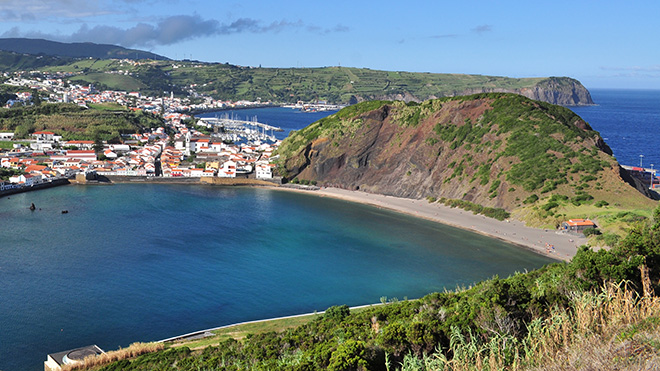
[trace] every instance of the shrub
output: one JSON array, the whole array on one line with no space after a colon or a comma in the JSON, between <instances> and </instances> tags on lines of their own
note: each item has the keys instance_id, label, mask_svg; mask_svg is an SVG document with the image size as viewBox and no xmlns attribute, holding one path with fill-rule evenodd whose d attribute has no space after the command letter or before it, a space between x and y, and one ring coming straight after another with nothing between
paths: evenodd
<instances>
[{"instance_id":1,"label":"shrub","mask_svg":"<svg viewBox=\"0 0 660 371\"><path fill-rule=\"evenodd\" d=\"M350 308L346 305L342 305L340 306L333 306L327 309L324 314L323 317L324 318L341 321L342 320L350 315Z\"/></svg>"},{"instance_id":2,"label":"shrub","mask_svg":"<svg viewBox=\"0 0 660 371\"><path fill-rule=\"evenodd\" d=\"M536 194L532 194L523 201L524 204L530 204L536 202L539 198Z\"/></svg>"},{"instance_id":3,"label":"shrub","mask_svg":"<svg viewBox=\"0 0 660 371\"><path fill-rule=\"evenodd\" d=\"M599 235L602 233L596 228L587 228L583 230L583 234L588 237L588 236L595 235Z\"/></svg>"},{"instance_id":4,"label":"shrub","mask_svg":"<svg viewBox=\"0 0 660 371\"><path fill-rule=\"evenodd\" d=\"M608 202L604 200L601 200L597 202L593 205L600 208L604 206L608 206L609 204Z\"/></svg>"}]
</instances>

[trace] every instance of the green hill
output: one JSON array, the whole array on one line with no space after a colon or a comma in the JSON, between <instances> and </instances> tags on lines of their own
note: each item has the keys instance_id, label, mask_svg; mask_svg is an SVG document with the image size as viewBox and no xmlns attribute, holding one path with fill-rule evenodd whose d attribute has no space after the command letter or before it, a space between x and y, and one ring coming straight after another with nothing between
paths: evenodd
<instances>
[{"instance_id":1,"label":"green hill","mask_svg":"<svg viewBox=\"0 0 660 371\"><path fill-rule=\"evenodd\" d=\"M17 139L30 138L31 133L42 130L51 131L62 136L64 140L93 140L97 138L113 143L120 143L122 134L130 134L142 132L147 128L158 127L162 125L162 120L154 115L142 112L134 112L123 110L108 110L101 107L88 109L72 104L44 104L31 106L12 108L0 108L0 130L14 132Z\"/></svg>"},{"instance_id":2,"label":"green hill","mask_svg":"<svg viewBox=\"0 0 660 371\"><path fill-rule=\"evenodd\" d=\"M381 71L362 68L338 67L306 68L260 68L194 61L171 61L165 57L151 53L117 46L89 43L62 43L38 39L0 38L0 69L6 71L37 70L77 73L75 80L94 84L101 88L129 91L139 90L146 94L159 96L170 91L186 96L192 91L209 95L217 99L230 100L257 100L281 102L314 101L320 100L332 103L353 104L361 101L382 99L389 100L420 101L435 98L489 92L507 92L519 94L534 99L562 105L586 105L593 104L590 94L577 80L565 77L523 78L457 74L419 73L396 71ZM109 79L103 72L121 72L124 78ZM135 63L122 63L118 61L132 59Z\"/></svg>"},{"instance_id":3,"label":"green hill","mask_svg":"<svg viewBox=\"0 0 660 371\"><path fill-rule=\"evenodd\" d=\"M11 52L3 51L0 50L0 70L5 72L24 71L29 71L43 68L49 66L55 66L70 64L74 59L61 57L47 56L37 56Z\"/></svg>"},{"instance_id":4,"label":"green hill","mask_svg":"<svg viewBox=\"0 0 660 371\"><path fill-rule=\"evenodd\" d=\"M225 100L257 100L281 102L314 101L319 100L335 103L353 104L361 101L379 99L417 101L440 97L470 94L481 92L510 92L527 96L534 99L565 105L583 105L594 104L589 93L577 80L562 77L517 79L513 78L475 75L441 74L381 71L359 68L334 67L314 68L256 68L186 61L167 62L159 61L144 61L137 64L92 60L85 60L45 69L52 72L78 72L77 80L104 86L98 72L123 71L145 86L140 89L147 94L161 95L165 91L173 91L179 95L187 95L191 90ZM129 91L135 84L127 81L127 85L118 84L114 85L117 89Z\"/></svg>"},{"instance_id":5,"label":"green hill","mask_svg":"<svg viewBox=\"0 0 660 371\"><path fill-rule=\"evenodd\" d=\"M22 54L27 54L56 57L73 58L129 59L142 59L167 60L168 58L149 52L133 49L124 48L116 45L102 44L98 44L89 42L81 43L64 43L41 39L17 38L0 38L0 50Z\"/></svg>"},{"instance_id":6,"label":"green hill","mask_svg":"<svg viewBox=\"0 0 660 371\"><path fill-rule=\"evenodd\" d=\"M399 197L439 199L445 202L456 200L496 209L503 209L530 224L554 228L567 217L603 217L603 226L611 229L612 234L622 232L617 215L628 212L648 216L656 203L621 179L624 174L599 134L569 109L532 100L513 94L489 93L470 96L429 100L420 104L397 101L371 101L351 106L289 135L279 149L279 172L289 180L307 181Z\"/></svg>"}]
</instances>

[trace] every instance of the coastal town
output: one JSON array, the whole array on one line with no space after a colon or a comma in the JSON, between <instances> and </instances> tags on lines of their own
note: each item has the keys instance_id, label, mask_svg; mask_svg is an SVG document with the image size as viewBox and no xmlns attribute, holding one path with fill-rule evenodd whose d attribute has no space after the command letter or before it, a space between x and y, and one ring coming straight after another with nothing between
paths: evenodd
<instances>
[{"instance_id":1,"label":"coastal town","mask_svg":"<svg viewBox=\"0 0 660 371\"><path fill-rule=\"evenodd\" d=\"M52 131L35 131L26 139L16 139L14 132L0 132L0 141L12 144L0 150L0 168L13 171L6 181L0 181L0 191L27 189L65 179L108 179L114 177L141 177L146 179L165 178L249 178L273 181L273 153L281 142L272 133L282 129L252 121L241 121L229 116L197 119L193 117L193 113L228 109L262 107L271 104L258 101L223 101L201 96L201 103L191 104L187 98L169 96L154 98L135 92L111 91L98 91L93 86L72 84L67 80L68 74L60 73L36 78L5 75L5 84L25 87L27 91L16 93L16 99L7 102L6 107L35 104L35 99L40 99L45 103L70 103L85 107L91 104L116 104L130 110L147 112L162 118L162 126L134 134L124 134L120 144L89 140L63 140L62 136ZM35 98L32 92L38 92L39 98ZM198 96L190 86L190 93Z\"/></svg>"}]
</instances>

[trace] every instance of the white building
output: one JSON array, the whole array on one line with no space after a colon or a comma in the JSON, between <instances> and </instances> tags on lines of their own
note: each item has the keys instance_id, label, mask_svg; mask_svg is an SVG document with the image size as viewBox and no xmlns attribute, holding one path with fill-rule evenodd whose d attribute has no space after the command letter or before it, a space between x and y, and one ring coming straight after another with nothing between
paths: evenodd
<instances>
[{"instance_id":1,"label":"white building","mask_svg":"<svg viewBox=\"0 0 660 371\"><path fill-rule=\"evenodd\" d=\"M226 161L221 167L218 172L218 177L236 178L236 162L232 161Z\"/></svg>"},{"instance_id":2,"label":"white building","mask_svg":"<svg viewBox=\"0 0 660 371\"><path fill-rule=\"evenodd\" d=\"M275 165L273 164L265 163L261 162L256 165L256 169L255 173L257 179L272 179L273 175L272 170Z\"/></svg>"}]
</instances>

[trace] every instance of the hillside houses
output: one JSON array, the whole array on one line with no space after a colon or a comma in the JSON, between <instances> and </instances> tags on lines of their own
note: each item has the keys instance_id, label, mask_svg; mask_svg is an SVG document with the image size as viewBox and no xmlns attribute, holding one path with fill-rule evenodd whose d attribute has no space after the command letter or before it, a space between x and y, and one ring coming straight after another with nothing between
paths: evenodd
<instances>
[{"instance_id":1,"label":"hillside houses","mask_svg":"<svg viewBox=\"0 0 660 371\"><path fill-rule=\"evenodd\" d=\"M16 84L38 90L43 101L72 103L84 106L92 104L114 103L126 106L130 109L148 111L162 114L164 121L163 126L140 133L122 135L123 144L104 144L101 150L92 140L72 140L64 141L58 133L45 130L32 133L29 147L16 144L14 149L0 150L0 166L13 169L22 174L14 176L11 181L23 184L33 184L40 181L46 181L52 177L71 177L78 173L96 172L101 175L164 177L257 177L261 179L271 179L273 166L269 163L271 155L280 142L272 144L258 142L238 145L225 142L217 137L204 134L190 126L191 117L183 112L192 110L263 105L259 102L232 102L216 101L205 96L201 105L188 105L186 98L178 98L173 96L156 98L143 96L140 92L99 91L91 85L79 85L65 79L71 74L54 74L44 78L30 79L17 74L11 81ZM2 133L2 139L13 140L13 133ZM26 99L23 104L32 104L27 96L20 96Z\"/></svg>"}]
</instances>

